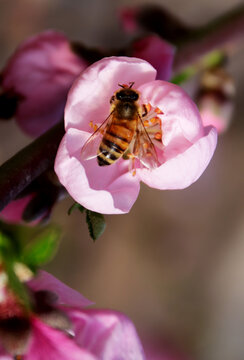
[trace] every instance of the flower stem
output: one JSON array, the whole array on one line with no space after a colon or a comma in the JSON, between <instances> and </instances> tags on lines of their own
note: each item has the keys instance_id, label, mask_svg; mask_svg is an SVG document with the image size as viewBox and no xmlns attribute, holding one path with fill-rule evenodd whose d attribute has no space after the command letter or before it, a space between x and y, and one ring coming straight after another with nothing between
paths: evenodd
<instances>
[{"instance_id":1,"label":"flower stem","mask_svg":"<svg viewBox=\"0 0 244 360\"><path fill-rule=\"evenodd\" d=\"M48 169L53 167L54 161L58 147L64 133L63 121L56 125L47 132L28 145L7 161L0 167L0 210L1 210L20 193L36 178Z\"/></svg>"}]
</instances>

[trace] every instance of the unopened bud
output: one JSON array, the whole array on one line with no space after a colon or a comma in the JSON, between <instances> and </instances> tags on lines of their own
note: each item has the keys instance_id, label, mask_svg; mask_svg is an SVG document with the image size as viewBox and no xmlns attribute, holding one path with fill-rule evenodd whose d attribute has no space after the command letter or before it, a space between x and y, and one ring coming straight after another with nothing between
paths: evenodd
<instances>
[{"instance_id":1,"label":"unopened bud","mask_svg":"<svg viewBox=\"0 0 244 360\"><path fill-rule=\"evenodd\" d=\"M231 76L226 72L224 68L213 68L204 72L200 81L200 89L197 95L196 102L199 108L204 126L213 125L220 134L227 130L230 124L234 106L233 105L233 100L235 93L235 88L233 80Z\"/></svg>"}]
</instances>

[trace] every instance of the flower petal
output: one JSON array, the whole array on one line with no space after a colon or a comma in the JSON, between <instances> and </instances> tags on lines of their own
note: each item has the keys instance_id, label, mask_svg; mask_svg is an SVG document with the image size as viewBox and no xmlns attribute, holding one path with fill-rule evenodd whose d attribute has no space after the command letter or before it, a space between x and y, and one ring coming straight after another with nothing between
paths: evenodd
<instances>
[{"instance_id":1,"label":"flower petal","mask_svg":"<svg viewBox=\"0 0 244 360\"><path fill-rule=\"evenodd\" d=\"M55 161L55 169L60 181L75 200L82 205L87 208L94 211L106 214L118 214L128 212L138 196L140 185L138 179L132 176L128 171L128 162L121 159L115 164L104 167L98 166L96 158L86 161L81 161L80 151L83 145L87 139L89 134L85 132L74 129L69 129L61 142Z\"/></svg>"},{"instance_id":2,"label":"flower petal","mask_svg":"<svg viewBox=\"0 0 244 360\"><path fill-rule=\"evenodd\" d=\"M139 339L133 324L127 317L120 313L114 311L104 310L99 310L89 309L91 310L79 311L73 311L69 312L69 316L70 316L74 325L75 337L78 344L90 351L100 359L109 360L117 359L124 360L139 360L144 359L144 353Z\"/></svg>"},{"instance_id":3,"label":"flower petal","mask_svg":"<svg viewBox=\"0 0 244 360\"><path fill-rule=\"evenodd\" d=\"M66 305L74 307L81 308L94 304L85 297L75 290L66 285L56 278L50 274L40 269L37 276L28 282L27 283L28 287L35 291L45 290L53 292L58 295L58 299L57 303L61 305Z\"/></svg>"},{"instance_id":4,"label":"flower petal","mask_svg":"<svg viewBox=\"0 0 244 360\"><path fill-rule=\"evenodd\" d=\"M150 171L143 169L137 169L138 175L142 181L151 187L159 189L183 189L195 182L204 171L212 157L217 143L217 134L216 129L212 127L205 128L205 135L198 140L183 152L170 159L154 170Z\"/></svg>"},{"instance_id":5,"label":"flower petal","mask_svg":"<svg viewBox=\"0 0 244 360\"><path fill-rule=\"evenodd\" d=\"M19 223L23 221L22 216L24 210L28 204L33 198L35 194L30 194L22 198L15 200L14 200L7 205L0 213L0 218L7 222L12 223Z\"/></svg>"},{"instance_id":6,"label":"flower petal","mask_svg":"<svg viewBox=\"0 0 244 360\"><path fill-rule=\"evenodd\" d=\"M90 131L89 122L92 121L95 123L101 123L109 116L110 106L109 99L118 88L118 84L128 84L131 82L135 82L135 88L137 88L141 85L155 79L156 75L156 70L148 63L140 59L124 57L109 57L101 60L90 66L84 71L81 74L74 83L69 93L67 103L65 109L65 124L66 130L70 128L74 128L86 131Z\"/></svg>"},{"instance_id":7,"label":"flower petal","mask_svg":"<svg viewBox=\"0 0 244 360\"><path fill-rule=\"evenodd\" d=\"M56 123L62 119L65 102L68 91L72 83L76 77L88 64L87 62L76 55L72 51L68 39L62 33L54 31L45 31L30 38L21 45L10 59L2 74L2 86L4 90L15 94L21 98L17 109L16 119L20 127L27 133L33 136L39 135Z\"/></svg>"},{"instance_id":8,"label":"flower petal","mask_svg":"<svg viewBox=\"0 0 244 360\"><path fill-rule=\"evenodd\" d=\"M46 325L37 319L32 319L32 337L30 345L28 352L25 356L25 360L42 360L46 359L57 360L99 360L93 356L90 352L77 346L74 340L70 339L67 335Z\"/></svg>"},{"instance_id":9,"label":"flower petal","mask_svg":"<svg viewBox=\"0 0 244 360\"><path fill-rule=\"evenodd\" d=\"M173 139L182 137L191 142L193 142L203 134L202 121L197 107L184 90L178 86L164 81L157 80L140 86L138 90L141 92L144 102L148 102L155 107L159 107L163 114L161 115L163 135L163 142L166 147Z\"/></svg>"}]
</instances>

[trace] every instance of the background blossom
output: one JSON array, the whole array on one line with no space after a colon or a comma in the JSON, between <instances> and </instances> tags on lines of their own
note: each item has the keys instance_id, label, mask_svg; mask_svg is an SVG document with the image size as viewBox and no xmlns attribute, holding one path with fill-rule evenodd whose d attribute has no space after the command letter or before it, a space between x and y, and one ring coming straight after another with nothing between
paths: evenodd
<instances>
[{"instance_id":1,"label":"background blossom","mask_svg":"<svg viewBox=\"0 0 244 360\"><path fill-rule=\"evenodd\" d=\"M37 136L41 134L63 118L63 114L67 93L73 81L78 75L88 64L86 61L74 54L65 35L56 31L49 30L41 33L30 38L20 45L16 51L9 60L2 73L1 85L3 91L16 97L17 104L17 108L15 116L18 124L23 131L32 136Z\"/></svg>"}]
</instances>

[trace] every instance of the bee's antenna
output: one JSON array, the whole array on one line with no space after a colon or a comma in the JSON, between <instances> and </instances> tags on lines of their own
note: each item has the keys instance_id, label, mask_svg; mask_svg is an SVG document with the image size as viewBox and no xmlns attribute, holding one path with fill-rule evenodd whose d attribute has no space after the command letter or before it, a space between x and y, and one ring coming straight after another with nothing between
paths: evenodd
<instances>
[{"instance_id":1,"label":"bee's antenna","mask_svg":"<svg viewBox=\"0 0 244 360\"><path fill-rule=\"evenodd\" d=\"M117 85L125 89L126 88L127 88L131 89L135 82L129 82L129 86L126 84L119 84Z\"/></svg>"}]
</instances>

